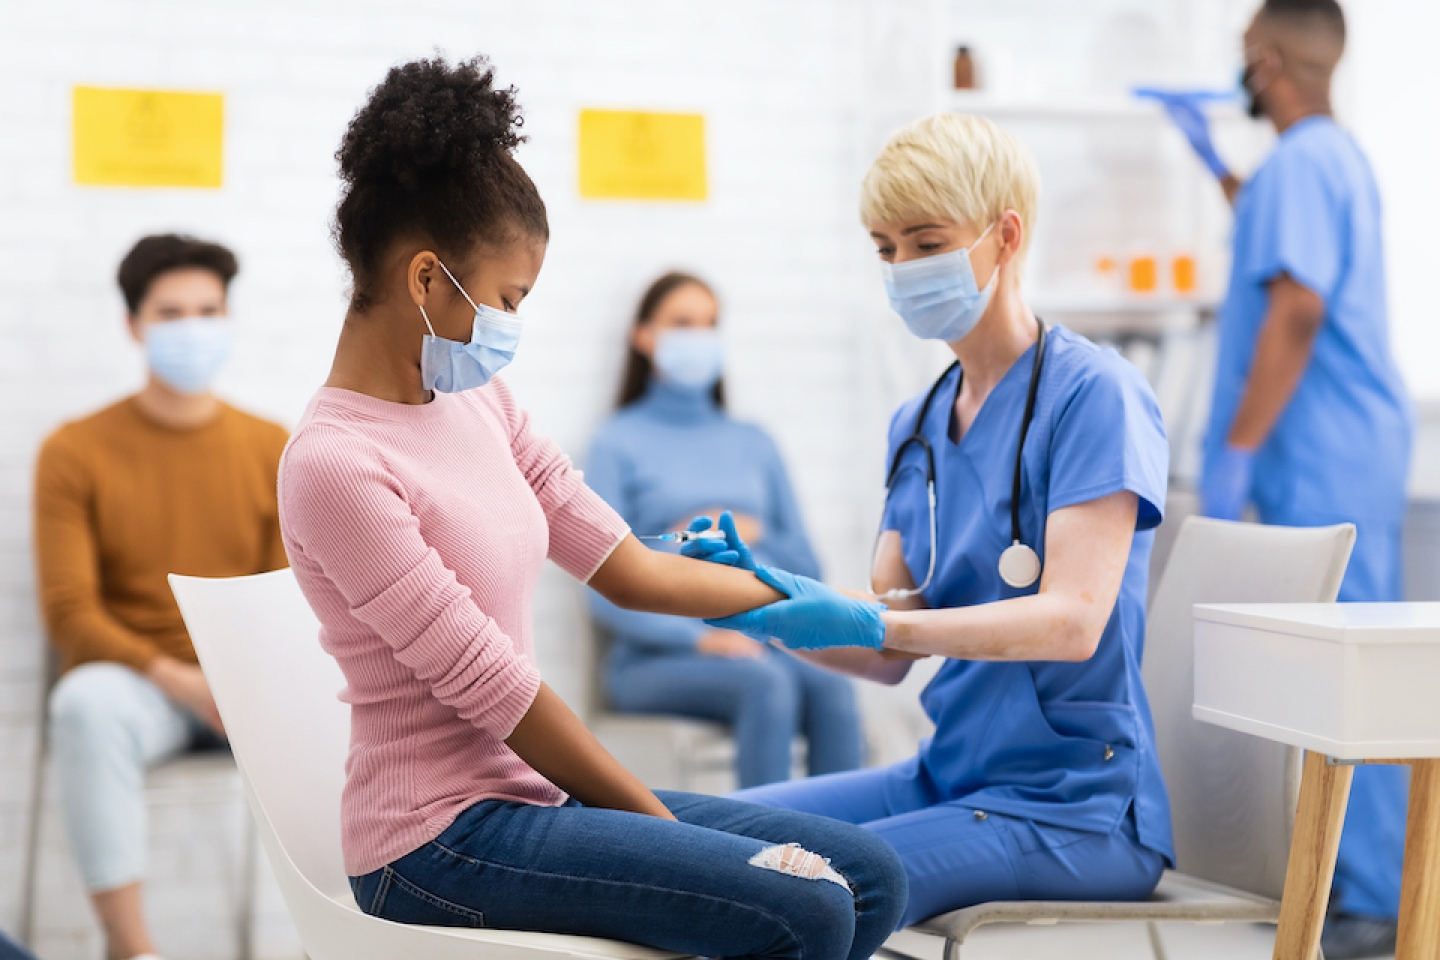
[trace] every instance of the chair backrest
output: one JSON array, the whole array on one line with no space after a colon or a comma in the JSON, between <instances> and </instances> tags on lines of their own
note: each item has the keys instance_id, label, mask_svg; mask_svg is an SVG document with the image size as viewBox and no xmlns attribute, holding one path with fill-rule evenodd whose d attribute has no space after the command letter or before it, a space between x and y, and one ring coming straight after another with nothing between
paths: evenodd
<instances>
[{"instance_id":1,"label":"chair backrest","mask_svg":"<svg viewBox=\"0 0 1440 960\"><path fill-rule=\"evenodd\" d=\"M218 707L237 761L259 808L255 815L274 833L284 851L304 879L330 897L349 895L340 844L339 809L349 737L349 707L337 698L345 682L337 663L318 643L319 626L290 569L225 580L170 575L170 582Z\"/></svg>"},{"instance_id":2,"label":"chair backrest","mask_svg":"<svg viewBox=\"0 0 1440 960\"><path fill-rule=\"evenodd\" d=\"M1183 873L1279 900L1283 889L1298 789L1300 752L1294 748L1198 722L1193 717L1193 608L1198 603L1334 602L1356 537L1354 525L1296 528L1225 522L1193 517L1183 524L1149 611L1143 673L1155 723L1159 757L1171 799L1178 869Z\"/></svg>"}]
</instances>

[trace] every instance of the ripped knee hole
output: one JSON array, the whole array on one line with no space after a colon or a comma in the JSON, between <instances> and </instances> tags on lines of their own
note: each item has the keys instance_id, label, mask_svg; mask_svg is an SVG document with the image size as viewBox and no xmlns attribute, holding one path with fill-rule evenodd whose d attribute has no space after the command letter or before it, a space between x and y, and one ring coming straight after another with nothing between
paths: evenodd
<instances>
[{"instance_id":1,"label":"ripped knee hole","mask_svg":"<svg viewBox=\"0 0 1440 960\"><path fill-rule=\"evenodd\" d=\"M830 860L803 848L797 843L766 847L748 861L750 865L806 879L829 880L850 891L848 882L830 866Z\"/></svg>"}]
</instances>

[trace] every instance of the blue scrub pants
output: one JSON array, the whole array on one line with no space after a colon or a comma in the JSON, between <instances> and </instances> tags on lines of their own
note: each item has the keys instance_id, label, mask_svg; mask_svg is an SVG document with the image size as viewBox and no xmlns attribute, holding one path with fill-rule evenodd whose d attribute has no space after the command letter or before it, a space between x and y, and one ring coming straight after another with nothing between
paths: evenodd
<instances>
[{"instance_id":1,"label":"blue scrub pants","mask_svg":"<svg viewBox=\"0 0 1440 960\"><path fill-rule=\"evenodd\" d=\"M862 729L854 688L847 678L807 663L781 651L771 651L761 658L729 658L682 653L645 654L622 650L611 662L606 681L614 708L629 713L655 713L695 717L730 725L737 745L737 778L742 789L790 779L791 773L791 748L794 737L801 732L807 737L809 774L816 775L852 770L862 765Z\"/></svg>"},{"instance_id":2,"label":"blue scrub pants","mask_svg":"<svg viewBox=\"0 0 1440 960\"><path fill-rule=\"evenodd\" d=\"M986 812L959 802L900 809L892 798L916 793L906 784L890 789L897 779L910 780L896 765L768 786L736 793L735 798L782 809L818 814L862 826L885 839L899 855L909 879L909 901L901 924L907 926L943 912L997 900L1139 900L1152 893L1166 864L1162 855L1140 845L1129 817L1120 830L1110 834L1088 833Z\"/></svg>"},{"instance_id":3,"label":"blue scrub pants","mask_svg":"<svg viewBox=\"0 0 1440 960\"><path fill-rule=\"evenodd\" d=\"M1356 767L1338 855L1332 891L1332 908L1344 913L1391 919L1398 918L1408 799L1409 767L1377 765ZM1393 602L1403 599L1400 524L1357 521L1357 538L1339 595L1340 602ZM1315 526L1346 522L1344 518L1286 511L1260 511L1263 522L1294 526Z\"/></svg>"}]
</instances>

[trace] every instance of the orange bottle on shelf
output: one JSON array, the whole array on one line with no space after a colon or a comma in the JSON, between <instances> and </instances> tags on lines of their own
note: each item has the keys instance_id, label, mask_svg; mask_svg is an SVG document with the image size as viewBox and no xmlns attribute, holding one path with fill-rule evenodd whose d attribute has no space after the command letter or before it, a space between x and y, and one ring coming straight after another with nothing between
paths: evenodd
<instances>
[{"instance_id":1,"label":"orange bottle on shelf","mask_svg":"<svg viewBox=\"0 0 1440 960\"><path fill-rule=\"evenodd\" d=\"M1158 286L1158 268L1156 258L1151 254L1133 256L1129 261L1128 280L1128 287L1132 292L1141 293L1150 293L1155 292Z\"/></svg>"},{"instance_id":2,"label":"orange bottle on shelf","mask_svg":"<svg viewBox=\"0 0 1440 960\"><path fill-rule=\"evenodd\" d=\"M1196 258L1191 254L1178 254L1173 257L1172 264L1172 279L1173 287L1176 293L1187 295L1194 294L1198 287Z\"/></svg>"}]
</instances>

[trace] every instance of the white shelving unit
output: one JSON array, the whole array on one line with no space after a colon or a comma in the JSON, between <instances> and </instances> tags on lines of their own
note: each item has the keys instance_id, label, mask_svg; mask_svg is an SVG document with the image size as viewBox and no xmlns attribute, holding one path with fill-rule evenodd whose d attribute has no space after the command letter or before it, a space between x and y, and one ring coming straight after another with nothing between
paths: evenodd
<instances>
[{"instance_id":1,"label":"white shelving unit","mask_svg":"<svg viewBox=\"0 0 1440 960\"><path fill-rule=\"evenodd\" d=\"M961 91L950 93L949 110L960 113L972 113L990 117L1000 122L1010 119L1086 122L1118 120L1164 124L1169 122L1158 102L1134 97L1108 97L1040 99L1023 99L998 96L982 91ZM1251 122L1237 103L1218 102L1206 111L1213 121L1222 124Z\"/></svg>"}]
</instances>

